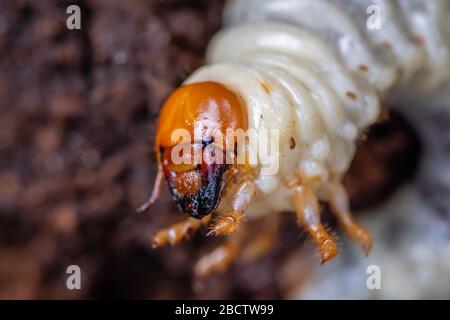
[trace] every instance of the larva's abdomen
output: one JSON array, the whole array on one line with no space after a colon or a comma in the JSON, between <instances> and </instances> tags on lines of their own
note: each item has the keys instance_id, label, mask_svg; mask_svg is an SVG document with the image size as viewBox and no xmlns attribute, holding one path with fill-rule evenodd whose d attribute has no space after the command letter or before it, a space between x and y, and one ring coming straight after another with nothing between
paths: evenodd
<instances>
[{"instance_id":1,"label":"larva's abdomen","mask_svg":"<svg viewBox=\"0 0 450 320\"><path fill-rule=\"evenodd\" d=\"M428 1L414 0L305 0L233 0L228 2L224 17L225 24L229 26L251 21L277 21L292 24L311 31L320 36L333 46L341 55L342 59L351 70L357 73L364 72L366 80L380 91L389 90L395 80L426 93L434 90L449 79L449 42L450 23L448 17L450 5L448 0L432 0ZM380 22L378 26L368 16L379 13ZM401 79L394 72L399 70Z\"/></svg>"},{"instance_id":2,"label":"larva's abdomen","mask_svg":"<svg viewBox=\"0 0 450 320\"><path fill-rule=\"evenodd\" d=\"M291 192L282 186L284 181L299 173L306 181L315 181L311 186L320 194L321 183L341 177L347 169L353 157L358 134L376 121L379 114L381 100L398 94L407 97L413 94L425 95L447 83L450 76L450 65L449 26L445 18L449 8L447 0L415 1L400 0L396 1L379 0L374 1L280 0L234 0L227 3L224 18L226 28L213 39L208 49L207 56L208 65L195 72L186 82L214 81L224 84L242 97L248 109L249 127L253 129L275 129L280 131L279 149L280 169L276 175L257 177L259 196L253 211L265 212L290 209L288 198ZM381 30L370 28L366 9L373 4L382 11Z\"/></svg>"}]
</instances>

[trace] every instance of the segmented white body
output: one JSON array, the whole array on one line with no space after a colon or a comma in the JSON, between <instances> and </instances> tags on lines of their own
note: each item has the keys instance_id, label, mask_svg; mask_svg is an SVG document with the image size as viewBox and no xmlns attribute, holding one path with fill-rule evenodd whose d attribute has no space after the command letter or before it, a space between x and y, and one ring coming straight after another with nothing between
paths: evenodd
<instances>
[{"instance_id":1,"label":"segmented white body","mask_svg":"<svg viewBox=\"0 0 450 320\"><path fill-rule=\"evenodd\" d=\"M227 3L224 15L225 29L215 36L207 50L207 65L198 70L185 81L189 83L211 81L221 83L242 97L248 109L249 127L253 129L276 129L280 131L279 150L279 171L274 175L257 175L257 196L247 215L252 217L277 211L293 209L290 201L291 191L284 182L299 173L321 198L321 186L330 179L340 179L349 166L354 154L358 135L378 119L381 102L396 97L419 99L444 90L450 78L450 3L446 0L332 0L232 0ZM369 29L367 23L369 16L366 10L371 5L376 5L381 15L381 29Z\"/></svg>"}]
</instances>

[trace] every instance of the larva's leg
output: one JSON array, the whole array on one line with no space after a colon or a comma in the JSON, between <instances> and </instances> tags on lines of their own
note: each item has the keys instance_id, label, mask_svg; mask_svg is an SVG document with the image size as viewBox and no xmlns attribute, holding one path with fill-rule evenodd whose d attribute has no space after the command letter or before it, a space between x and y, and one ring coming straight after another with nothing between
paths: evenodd
<instances>
[{"instance_id":1,"label":"larva's leg","mask_svg":"<svg viewBox=\"0 0 450 320\"><path fill-rule=\"evenodd\" d=\"M178 243L185 238L189 237L189 235L198 230L202 225L207 225L210 220L211 215L207 215L200 220L193 218L188 218L178 223L172 225L157 232L152 241L154 248L159 247L168 243L169 244L174 245Z\"/></svg>"},{"instance_id":2,"label":"larva's leg","mask_svg":"<svg viewBox=\"0 0 450 320\"><path fill-rule=\"evenodd\" d=\"M213 222L210 227L210 231L207 235L213 235L218 236L232 233L236 230L245 216L245 212L248 207L251 203L253 199L256 190L255 187L255 183L253 179L247 179L240 183L238 190L235 195L232 202L231 208L232 208L231 212L219 214L217 218Z\"/></svg>"},{"instance_id":3,"label":"larva's leg","mask_svg":"<svg viewBox=\"0 0 450 320\"><path fill-rule=\"evenodd\" d=\"M280 220L278 214L275 213L270 215L264 219L262 229L255 235L250 235L252 236L247 244L243 248L241 255L243 260L251 262L256 260L263 256L274 248L276 241L278 237Z\"/></svg>"},{"instance_id":4,"label":"larva's leg","mask_svg":"<svg viewBox=\"0 0 450 320\"><path fill-rule=\"evenodd\" d=\"M336 182L330 182L328 185L328 192L329 202L333 213L334 213L342 227L351 239L360 243L366 255L370 252L372 245L372 238L369 232L362 226L355 221L350 212L349 207L348 195L344 187L340 183Z\"/></svg>"},{"instance_id":5,"label":"larva's leg","mask_svg":"<svg viewBox=\"0 0 450 320\"><path fill-rule=\"evenodd\" d=\"M223 244L216 248L211 252L201 257L194 267L194 272L197 277L205 277L209 276L214 273L223 273L228 270L229 266L234 262L238 254L239 250L240 236L239 238L236 233L231 235L225 240Z\"/></svg>"},{"instance_id":6,"label":"larva's leg","mask_svg":"<svg viewBox=\"0 0 450 320\"><path fill-rule=\"evenodd\" d=\"M210 236L220 236L232 233L237 229L241 222L245 217L244 212L232 210L231 212L225 213L220 215L214 219L211 226L210 225L210 230L207 235Z\"/></svg>"},{"instance_id":7,"label":"larva's leg","mask_svg":"<svg viewBox=\"0 0 450 320\"><path fill-rule=\"evenodd\" d=\"M337 254L338 248L335 238L330 235L320 221L320 210L318 200L315 194L310 188L304 186L300 186L296 188L293 198L297 216L298 222L300 225L304 226L313 239L319 247L321 256L321 264L322 264L334 258Z\"/></svg>"},{"instance_id":8,"label":"larva's leg","mask_svg":"<svg viewBox=\"0 0 450 320\"><path fill-rule=\"evenodd\" d=\"M161 165L159 165L157 175L154 184L151 196L147 199L147 201L138 208L135 210L139 213L145 212L147 210L154 204L159 197L160 193L161 186L163 178L163 171Z\"/></svg>"}]
</instances>

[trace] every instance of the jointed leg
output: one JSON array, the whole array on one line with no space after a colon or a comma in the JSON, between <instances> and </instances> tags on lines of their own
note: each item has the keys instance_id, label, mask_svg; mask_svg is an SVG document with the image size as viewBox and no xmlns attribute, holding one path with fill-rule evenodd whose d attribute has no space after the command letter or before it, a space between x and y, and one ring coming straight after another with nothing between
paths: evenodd
<instances>
[{"instance_id":1,"label":"jointed leg","mask_svg":"<svg viewBox=\"0 0 450 320\"><path fill-rule=\"evenodd\" d=\"M216 272L222 273L226 271L229 267L239 255L247 262L252 262L273 248L278 232L279 224L279 220L277 215L272 215L266 219L263 232L259 233L255 238L251 238L253 235L252 230L243 226L236 232L228 236L224 243L208 254L204 255L197 263L195 269L196 276L201 277L206 277ZM246 244L242 249L242 243L246 243Z\"/></svg>"},{"instance_id":2,"label":"jointed leg","mask_svg":"<svg viewBox=\"0 0 450 320\"><path fill-rule=\"evenodd\" d=\"M224 273L233 262L237 256L240 248L240 244L243 239L244 231L235 232L244 218L244 214L247 208L251 203L256 191L254 180L252 175L248 173L240 183L232 201L232 212L220 214L210 226L211 230L208 234L217 236L230 234L222 245L218 247L210 253L202 257L197 263L195 267L195 274L199 277L205 277L210 275L215 272Z\"/></svg>"},{"instance_id":3,"label":"jointed leg","mask_svg":"<svg viewBox=\"0 0 450 320\"><path fill-rule=\"evenodd\" d=\"M237 229L240 223L244 218L244 214L246 210L251 203L253 198L256 191L255 186L253 179L245 179L239 186L238 190L235 195L232 204L232 208L231 212L221 214L212 222L211 229L208 235L214 235L218 236L232 233Z\"/></svg>"},{"instance_id":4,"label":"jointed leg","mask_svg":"<svg viewBox=\"0 0 450 320\"><path fill-rule=\"evenodd\" d=\"M336 182L330 182L328 186L328 193L329 201L332 211L337 218L340 224L351 239L360 243L361 243L363 250L367 255L370 251L372 246L372 238L369 232L362 226L355 221L350 212L349 208L348 197L347 193L345 189L340 183Z\"/></svg>"},{"instance_id":5,"label":"jointed leg","mask_svg":"<svg viewBox=\"0 0 450 320\"><path fill-rule=\"evenodd\" d=\"M221 214L216 218L213 221L210 227L210 231L206 234L209 236L220 236L232 233L237 229L241 222L245 217L243 212L233 210L230 212Z\"/></svg>"},{"instance_id":6,"label":"jointed leg","mask_svg":"<svg viewBox=\"0 0 450 320\"><path fill-rule=\"evenodd\" d=\"M172 225L157 232L153 239L153 248L159 247L168 243L171 245L175 245L185 238L194 232L198 230L201 226L206 225L210 221L211 215L207 215L200 220L193 218L188 218L178 223Z\"/></svg>"},{"instance_id":7,"label":"jointed leg","mask_svg":"<svg viewBox=\"0 0 450 320\"><path fill-rule=\"evenodd\" d=\"M214 273L223 273L228 270L229 266L234 262L238 254L240 246L240 238L237 233L231 235L225 240L223 244L218 247L211 252L201 257L195 266L194 272L197 277L205 277L209 276Z\"/></svg>"},{"instance_id":8,"label":"jointed leg","mask_svg":"<svg viewBox=\"0 0 450 320\"><path fill-rule=\"evenodd\" d=\"M320 211L317 197L310 188L303 186L297 187L293 198L297 216L298 222L300 225L304 226L310 235L319 247L321 256L321 264L332 259L336 256L338 248L336 241L326 230L320 221Z\"/></svg>"},{"instance_id":9,"label":"jointed leg","mask_svg":"<svg viewBox=\"0 0 450 320\"><path fill-rule=\"evenodd\" d=\"M274 213L266 217L263 222L263 229L259 232L256 235L252 234L247 237L248 241L244 247L241 255L244 260L249 262L254 261L261 257L273 249L277 240L279 231L280 218L278 213ZM247 230L245 228L244 232Z\"/></svg>"}]
</instances>

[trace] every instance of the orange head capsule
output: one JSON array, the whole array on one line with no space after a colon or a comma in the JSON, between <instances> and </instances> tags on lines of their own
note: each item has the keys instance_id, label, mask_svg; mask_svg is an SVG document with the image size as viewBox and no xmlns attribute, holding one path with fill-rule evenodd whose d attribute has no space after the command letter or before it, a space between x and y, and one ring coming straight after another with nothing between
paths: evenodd
<instances>
[{"instance_id":1,"label":"orange head capsule","mask_svg":"<svg viewBox=\"0 0 450 320\"><path fill-rule=\"evenodd\" d=\"M247 130L247 112L241 100L238 96L221 84L212 82L203 82L181 86L166 101L161 111L157 127L156 144L158 158L172 194L181 211L196 218L200 218L212 212L217 207L224 184L224 174L229 166L226 162L226 151L224 140L228 129L236 130L238 129Z\"/></svg>"}]
</instances>

